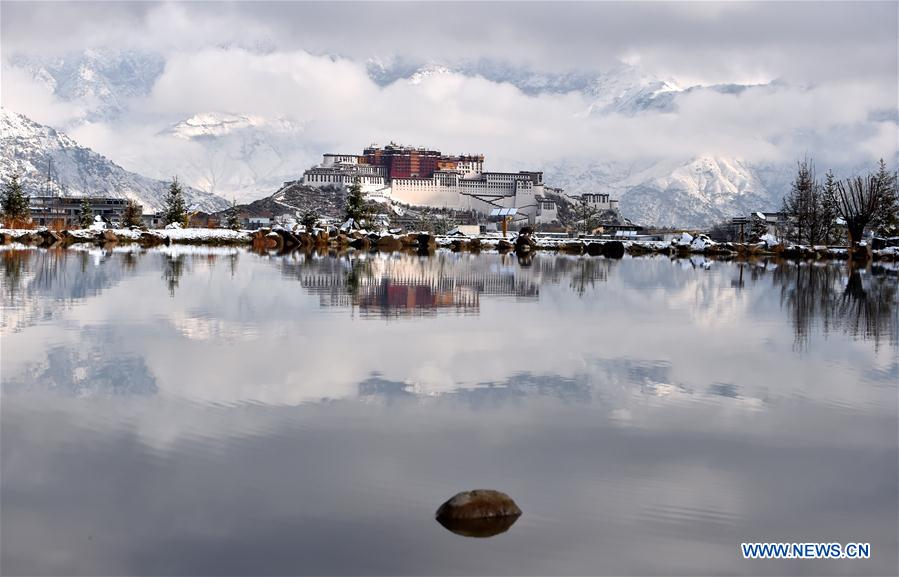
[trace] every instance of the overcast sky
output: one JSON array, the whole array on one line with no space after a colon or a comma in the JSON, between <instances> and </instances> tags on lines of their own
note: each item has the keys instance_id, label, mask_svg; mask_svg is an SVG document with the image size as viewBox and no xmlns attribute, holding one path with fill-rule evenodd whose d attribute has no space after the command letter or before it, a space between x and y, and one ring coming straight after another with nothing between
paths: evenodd
<instances>
[{"instance_id":1,"label":"overcast sky","mask_svg":"<svg viewBox=\"0 0 899 577\"><path fill-rule=\"evenodd\" d=\"M897 2L473 3L267 3L75 3L2 2L3 105L43 122L65 127L79 140L119 160L158 157L166 150L189 156L188 145L158 141L163 128L199 112L227 111L289 121L311 146L356 150L373 141L390 139L460 151L480 150L494 157L532 162L572 155L627 160L651 156L686 158L710 153L760 161L789 160L807 152L829 163L895 155L897 96ZM405 80L384 85L371 80L366 67L371 60L389 64L455 64L485 60L542 72L602 73L627 62L641 73L683 87L729 83L765 85L734 95L700 89L678 99L675 110L632 115L591 113L592 96L579 93L529 95L511 85L458 74L439 74L414 85ZM44 84L8 64L16 55L53 56L87 49L131 48L163 54L167 64L148 95L128 103L129 113L114 122L77 122L96 102L59 100Z\"/></svg>"}]
</instances>

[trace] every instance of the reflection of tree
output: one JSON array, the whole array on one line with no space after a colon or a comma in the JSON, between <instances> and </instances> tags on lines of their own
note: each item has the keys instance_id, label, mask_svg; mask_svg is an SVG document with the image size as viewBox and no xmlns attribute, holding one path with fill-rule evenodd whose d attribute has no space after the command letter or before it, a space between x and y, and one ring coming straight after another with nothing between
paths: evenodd
<instances>
[{"instance_id":1,"label":"reflection of tree","mask_svg":"<svg viewBox=\"0 0 899 577\"><path fill-rule=\"evenodd\" d=\"M899 342L897 335L897 311L897 284L895 275L890 276L885 269L874 267L867 271L860 271L850 264L847 281L843 270L834 266L794 265L784 264L774 271L775 281L781 284L781 303L788 308L798 345L807 346L810 332L815 324L819 323L825 334L838 327L851 336L874 340L877 346L885 335L891 343Z\"/></svg>"},{"instance_id":2,"label":"reflection of tree","mask_svg":"<svg viewBox=\"0 0 899 577\"><path fill-rule=\"evenodd\" d=\"M232 279L235 275L238 264L239 256L238 252L233 252L228 256L230 275Z\"/></svg>"},{"instance_id":3,"label":"reflection of tree","mask_svg":"<svg viewBox=\"0 0 899 577\"><path fill-rule=\"evenodd\" d=\"M132 271L136 268L137 260L137 255L133 252L129 251L122 254L122 265L124 270Z\"/></svg>"},{"instance_id":4,"label":"reflection of tree","mask_svg":"<svg viewBox=\"0 0 899 577\"><path fill-rule=\"evenodd\" d=\"M351 263L350 269L346 273L346 282L347 292L354 297L358 295L361 282L364 278L373 278L372 270L370 261L354 259Z\"/></svg>"},{"instance_id":5,"label":"reflection of tree","mask_svg":"<svg viewBox=\"0 0 899 577\"><path fill-rule=\"evenodd\" d=\"M174 297L175 290L178 286L184 271L184 255L170 256L172 255L164 255L163 272L163 277L168 287L171 297Z\"/></svg>"},{"instance_id":6,"label":"reflection of tree","mask_svg":"<svg viewBox=\"0 0 899 577\"><path fill-rule=\"evenodd\" d=\"M588 287L593 288L597 279L602 280L606 280L607 276L607 261L593 258L581 258L572 272L570 286L575 293L579 296L583 296Z\"/></svg>"},{"instance_id":7,"label":"reflection of tree","mask_svg":"<svg viewBox=\"0 0 899 577\"><path fill-rule=\"evenodd\" d=\"M896 318L899 313L897 305L897 280L894 275L888 275L885 270L878 267L872 267L871 274L863 276L857 269L851 272L846 287L838 301L839 317L845 331L852 335L874 340L878 345L881 337L886 336L891 344L899 342L899 323Z\"/></svg>"},{"instance_id":8,"label":"reflection of tree","mask_svg":"<svg viewBox=\"0 0 899 577\"><path fill-rule=\"evenodd\" d=\"M19 289L22 281L23 272L34 251L28 250L19 250L13 249L0 252L0 257L2 257L3 275L4 282L11 298Z\"/></svg>"}]
</instances>

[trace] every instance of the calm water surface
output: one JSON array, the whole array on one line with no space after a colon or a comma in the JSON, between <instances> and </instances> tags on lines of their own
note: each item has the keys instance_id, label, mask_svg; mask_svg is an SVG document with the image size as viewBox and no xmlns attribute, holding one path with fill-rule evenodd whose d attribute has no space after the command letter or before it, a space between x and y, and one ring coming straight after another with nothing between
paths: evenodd
<instances>
[{"instance_id":1,"label":"calm water surface","mask_svg":"<svg viewBox=\"0 0 899 577\"><path fill-rule=\"evenodd\" d=\"M899 331L896 266L849 271L846 264L820 265L559 257L541 254L522 264L512 256L439 253L432 257L365 255L360 257L262 256L238 250L180 248L48 251L6 247L0 254L2 286L2 520L0 570L4 575L457 574L703 575L708 574L897 574L897 406ZM436 507L455 492L472 488L495 488L511 493L525 513L507 532L487 540L450 534L432 519ZM871 542L872 559L861 561L744 561L738 545L746 541Z\"/></svg>"}]
</instances>

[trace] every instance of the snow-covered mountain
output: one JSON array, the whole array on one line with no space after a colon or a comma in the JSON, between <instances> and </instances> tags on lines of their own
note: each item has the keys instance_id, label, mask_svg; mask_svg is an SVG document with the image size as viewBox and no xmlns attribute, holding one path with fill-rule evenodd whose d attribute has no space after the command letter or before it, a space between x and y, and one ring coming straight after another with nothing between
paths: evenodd
<instances>
[{"instance_id":1,"label":"snow-covered mountain","mask_svg":"<svg viewBox=\"0 0 899 577\"><path fill-rule=\"evenodd\" d=\"M620 199L621 213L637 222L669 226L703 226L758 210L773 210L780 206L783 193L792 175L789 167L756 166L737 159L711 156L692 159L686 162L666 161L635 163L565 162L551 163L544 167L546 181L564 188L569 195L587 192L605 191Z\"/></svg>"},{"instance_id":2,"label":"snow-covered mountain","mask_svg":"<svg viewBox=\"0 0 899 577\"><path fill-rule=\"evenodd\" d=\"M548 184L564 188L568 193L609 192L619 197L623 214L636 222L688 226L704 225L750 210L776 209L787 184L794 159L785 159L784 165L755 165L736 158L715 156L615 163L604 159L553 158L549 156L520 168L542 168ZM149 155L131 154L124 162L137 171L158 176L176 172L189 185L243 202L266 196L316 162L332 143L314 139L306 124L286 118L265 118L238 110L227 111L191 110L179 119L167 119L156 128L160 135L177 139L184 154L169 155L156 166ZM395 58L385 62L373 59L365 63L369 78L383 88L397 82L420 83L437 74L457 74L510 84L528 96L577 93L583 95L588 104L582 113L597 116L613 114L628 117L663 112L676 112L680 98L702 90L735 95L748 88L742 85L682 87L669 80L647 74L639 68L623 63L601 73L541 71L490 60L451 63L424 63ZM59 98L85 104L89 110L84 119L105 118L114 128L117 119L137 112L128 108L148 95L166 66L161 55L137 51L109 52L92 50L51 60L15 57L9 61L46 83ZM499 169L496 151L483 150L492 166Z\"/></svg>"},{"instance_id":3,"label":"snow-covered mountain","mask_svg":"<svg viewBox=\"0 0 899 577\"><path fill-rule=\"evenodd\" d=\"M304 169L319 161L322 152L306 142L303 124L285 117L275 118L224 112L200 112L173 125L163 133L189 142L202 150L202 154L182 159L174 168L194 186L248 202L270 194L285 182L297 179Z\"/></svg>"},{"instance_id":4,"label":"snow-covered mountain","mask_svg":"<svg viewBox=\"0 0 899 577\"><path fill-rule=\"evenodd\" d=\"M22 54L13 55L9 61L11 65L28 71L32 76L45 84L55 96L67 102L78 101L87 105L85 120L114 119L127 110L132 99L149 95L154 84L165 68L164 56L151 52L132 50L104 50L88 49L81 52L72 52L61 56L45 57L34 57Z\"/></svg>"},{"instance_id":5,"label":"snow-covered mountain","mask_svg":"<svg viewBox=\"0 0 899 577\"><path fill-rule=\"evenodd\" d=\"M4 181L17 172L24 189L29 195L40 194L47 189L47 173L50 169L52 191L87 195L135 199L143 205L145 210L160 210L163 206L168 183L127 171L105 157L81 146L66 134L34 122L23 115L0 107L0 172ZM221 210L229 205L226 199L185 186L184 191L188 204L209 212Z\"/></svg>"}]
</instances>

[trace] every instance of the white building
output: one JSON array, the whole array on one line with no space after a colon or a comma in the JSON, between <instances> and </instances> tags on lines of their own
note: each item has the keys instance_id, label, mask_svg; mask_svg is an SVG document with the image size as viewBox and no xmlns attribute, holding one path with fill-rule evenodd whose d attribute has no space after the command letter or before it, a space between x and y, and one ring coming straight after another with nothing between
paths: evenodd
<instances>
[{"instance_id":1,"label":"white building","mask_svg":"<svg viewBox=\"0 0 899 577\"><path fill-rule=\"evenodd\" d=\"M353 155L324 154L322 165L305 170L302 182L305 185L321 188L331 187L338 188L347 188L358 180L364 192L389 197L389 188L386 183L385 170L381 167L362 164L358 164L358 157Z\"/></svg>"},{"instance_id":2,"label":"white building","mask_svg":"<svg viewBox=\"0 0 899 577\"><path fill-rule=\"evenodd\" d=\"M434 206L473 210L486 214L495 208L518 208L518 218L534 224L539 212L548 211L541 221L550 222L556 219L554 203L551 209L548 202L544 210L537 199L543 196L543 172L484 172L482 155L474 155L454 157L442 156L438 159L439 152L429 150L426 157L423 152L415 161L421 163L430 162L431 169L411 169L400 174L414 174L409 177L398 177L383 165L366 164L366 157L344 154L325 154L320 165L305 171L302 184L322 188L328 187L343 188L358 182L369 197L377 200L385 198L413 205ZM413 176L426 173L427 177Z\"/></svg>"},{"instance_id":3,"label":"white building","mask_svg":"<svg viewBox=\"0 0 899 577\"><path fill-rule=\"evenodd\" d=\"M616 199L610 199L610 194L597 193L593 194L589 193L584 193L581 198L585 199L588 205L593 208L600 211L605 211L610 210L615 211L619 211L619 201Z\"/></svg>"},{"instance_id":4,"label":"white building","mask_svg":"<svg viewBox=\"0 0 899 577\"><path fill-rule=\"evenodd\" d=\"M546 197L539 196L536 198L537 206L537 211L535 217L535 224L548 224L558 221L558 207L555 201Z\"/></svg>"}]
</instances>

